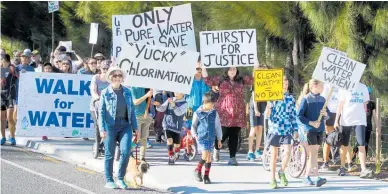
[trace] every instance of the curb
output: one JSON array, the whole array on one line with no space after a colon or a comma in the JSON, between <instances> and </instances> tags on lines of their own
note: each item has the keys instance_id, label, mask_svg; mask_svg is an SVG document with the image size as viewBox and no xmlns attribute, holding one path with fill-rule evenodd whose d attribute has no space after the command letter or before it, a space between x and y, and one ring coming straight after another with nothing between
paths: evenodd
<instances>
[{"instance_id":1,"label":"curb","mask_svg":"<svg viewBox=\"0 0 388 194\"><path fill-rule=\"evenodd\" d=\"M53 158L57 160L72 164L80 167L94 171L98 173L102 173L103 177L104 170L104 166L99 164L100 160L95 159L91 158L91 152L89 157L85 156L61 149L54 145L49 144L49 142L44 142L40 140L31 140L27 138L19 137L17 142L17 146L20 147L26 148L30 151L42 154ZM144 187L171 192L173 192L169 188L161 184L151 175L148 173L144 175ZM114 165L113 176L117 178L116 170L114 170L118 168L118 162L115 161Z\"/></svg>"}]
</instances>

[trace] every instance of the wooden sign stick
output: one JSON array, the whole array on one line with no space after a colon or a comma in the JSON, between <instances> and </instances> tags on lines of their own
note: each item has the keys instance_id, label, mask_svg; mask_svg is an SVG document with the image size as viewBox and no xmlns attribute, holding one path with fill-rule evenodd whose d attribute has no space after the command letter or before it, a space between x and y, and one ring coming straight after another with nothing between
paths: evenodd
<instances>
[{"instance_id":1,"label":"wooden sign stick","mask_svg":"<svg viewBox=\"0 0 388 194\"><path fill-rule=\"evenodd\" d=\"M334 88L335 87L331 86L330 90L326 98L325 104L324 105L322 109L321 108L321 112L322 110L326 110L326 108L334 90ZM321 114L318 118L317 122L320 122L322 118L322 116Z\"/></svg>"}]
</instances>

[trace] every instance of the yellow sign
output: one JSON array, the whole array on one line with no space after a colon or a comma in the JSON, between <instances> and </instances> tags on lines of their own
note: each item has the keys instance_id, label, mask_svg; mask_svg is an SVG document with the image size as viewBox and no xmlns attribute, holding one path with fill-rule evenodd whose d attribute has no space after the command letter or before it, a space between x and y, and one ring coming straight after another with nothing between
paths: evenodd
<instances>
[{"instance_id":1,"label":"yellow sign","mask_svg":"<svg viewBox=\"0 0 388 194\"><path fill-rule=\"evenodd\" d=\"M283 100L283 80L284 70L282 69L267 69L265 70L255 70L254 75L254 89L255 97L254 99L256 102L261 101L266 101Z\"/></svg>"}]
</instances>

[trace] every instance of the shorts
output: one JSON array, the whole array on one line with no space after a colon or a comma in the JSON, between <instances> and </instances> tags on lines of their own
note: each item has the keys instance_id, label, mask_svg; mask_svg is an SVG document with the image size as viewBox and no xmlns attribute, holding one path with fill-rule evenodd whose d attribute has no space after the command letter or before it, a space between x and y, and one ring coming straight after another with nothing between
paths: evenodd
<instances>
[{"instance_id":1,"label":"shorts","mask_svg":"<svg viewBox=\"0 0 388 194\"><path fill-rule=\"evenodd\" d=\"M291 144L292 136L290 135L282 135L268 134L267 139L268 144L275 147L280 147L280 145L289 145Z\"/></svg>"},{"instance_id":2,"label":"shorts","mask_svg":"<svg viewBox=\"0 0 388 194\"><path fill-rule=\"evenodd\" d=\"M307 135L307 139L308 145L321 145L323 140L323 132L308 132Z\"/></svg>"},{"instance_id":3,"label":"shorts","mask_svg":"<svg viewBox=\"0 0 388 194\"><path fill-rule=\"evenodd\" d=\"M255 116L255 113L253 108L250 108L249 110L250 126L253 127L260 126L264 126L264 113L261 113L259 117Z\"/></svg>"},{"instance_id":4,"label":"shorts","mask_svg":"<svg viewBox=\"0 0 388 194\"><path fill-rule=\"evenodd\" d=\"M169 138L173 139L173 144L180 144L180 134L169 130L166 130L166 135L169 140Z\"/></svg>"},{"instance_id":5,"label":"shorts","mask_svg":"<svg viewBox=\"0 0 388 194\"><path fill-rule=\"evenodd\" d=\"M366 146L366 127L363 125L358 125L354 126L342 126L340 129L342 136L341 140L341 144L344 146L348 146L350 141L351 133L353 130L354 129L356 134L357 144L359 146Z\"/></svg>"},{"instance_id":6,"label":"shorts","mask_svg":"<svg viewBox=\"0 0 388 194\"><path fill-rule=\"evenodd\" d=\"M11 99L7 99L2 97L1 100L1 111L4 111L8 109L9 108L14 108L15 102L15 101Z\"/></svg>"},{"instance_id":7,"label":"shorts","mask_svg":"<svg viewBox=\"0 0 388 194\"><path fill-rule=\"evenodd\" d=\"M334 126L335 121L336 117L336 113L333 113L329 112L328 115L329 113L328 117L329 115L329 119L325 121L325 125L328 126Z\"/></svg>"},{"instance_id":8,"label":"shorts","mask_svg":"<svg viewBox=\"0 0 388 194\"><path fill-rule=\"evenodd\" d=\"M148 138L149 137L149 133L150 127L152 123L153 120L151 116L149 115L148 114L146 118L144 118L144 115L141 115L136 117L138 126L138 128L140 135L140 139L142 139L143 140Z\"/></svg>"}]
</instances>

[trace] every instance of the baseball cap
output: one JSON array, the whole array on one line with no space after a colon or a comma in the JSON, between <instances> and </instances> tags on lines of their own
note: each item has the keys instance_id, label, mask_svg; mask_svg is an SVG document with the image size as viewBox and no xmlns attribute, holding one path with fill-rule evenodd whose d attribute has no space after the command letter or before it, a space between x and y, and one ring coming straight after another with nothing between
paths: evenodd
<instances>
[{"instance_id":1,"label":"baseball cap","mask_svg":"<svg viewBox=\"0 0 388 194\"><path fill-rule=\"evenodd\" d=\"M22 54L21 56L24 56L31 57L32 54L30 49L25 49Z\"/></svg>"},{"instance_id":2,"label":"baseball cap","mask_svg":"<svg viewBox=\"0 0 388 194\"><path fill-rule=\"evenodd\" d=\"M34 50L33 52L32 50L32 55L39 55L40 54L38 50Z\"/></svg>"},{"instance_id":3,"label":"baseball cap","mask_svg":"<svg viewBox=\"0 0 388 194\"><path fill-rule=\"evenodd\" d=\"M98 53L93 57L97 59L97 58L101 58L105 59L104 55L100 53Z\"/></svg>"}]
</instances>

